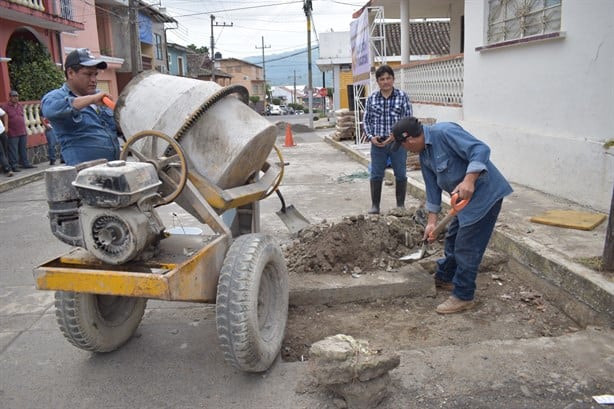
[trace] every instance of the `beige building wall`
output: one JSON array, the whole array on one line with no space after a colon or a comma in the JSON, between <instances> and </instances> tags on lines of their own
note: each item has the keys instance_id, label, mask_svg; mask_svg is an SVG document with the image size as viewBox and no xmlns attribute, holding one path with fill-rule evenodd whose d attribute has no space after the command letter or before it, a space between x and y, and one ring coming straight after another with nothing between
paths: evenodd
<instances>
[{"instance_id":1,"label":"beige building wall","mask_svg":"<svg viewBox=\"0 0 614 409\"><path fill-rule=\"evenodd\" d=\"M231 84L244 86L248 91L251 96L259 96L260 100L264 100L265 96L265 91L263 79L263 69L259 66L239 59L231 58L216 60L216 64L219 64L218 69L232 75Z\"/></svg>"}]
</instances>

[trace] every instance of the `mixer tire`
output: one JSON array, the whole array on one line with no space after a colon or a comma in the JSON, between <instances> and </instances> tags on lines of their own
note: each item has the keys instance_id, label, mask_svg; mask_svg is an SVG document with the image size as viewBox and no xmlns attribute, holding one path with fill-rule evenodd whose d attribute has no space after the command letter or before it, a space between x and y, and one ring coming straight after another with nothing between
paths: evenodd
<instances>
[{"instance_id":1,"label":"mixer tire","mask_svg":"<svg viewBox=\"0 0 614 409\"><path fill-rule=\"evenodd\" d=\"M288 301L289 297L287 268L280 247L271 236L260 234L246 234L236 238L227 253L221 270L218 284L216 306L216 321L219 340L226 361L236 368L246 372L261 372L267 370L279 355L284 335L288 313Z\"/></svg>"},{"instance_id":2,"label":"mixer tire","mask_svg":"<svg viewBox=\"0 0 614 409\"><path fill-rule=\"evenodd\" d=\"M143 316L147 302L146 298L127 297L74 292L56 291L55 296L56 317L60 330L70 343L81 349L94 352L109 352L117 349L130 339L136 330Z\"/></svg>"}]
</instances>

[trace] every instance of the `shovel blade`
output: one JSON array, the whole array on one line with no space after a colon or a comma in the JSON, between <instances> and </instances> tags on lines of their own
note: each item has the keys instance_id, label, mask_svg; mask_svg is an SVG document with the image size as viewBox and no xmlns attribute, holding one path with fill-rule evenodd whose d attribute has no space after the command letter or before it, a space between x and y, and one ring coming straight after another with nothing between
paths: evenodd
<instances>
[{"instance_id":1,"label":"shovel blade","mask_svg":"<svg viewBox=\"0 0 614 409\"><path fill-rule=\"evenodd\" d=\"M422 245L421 249L418 251L405 256L400 257L399 260L402 261L415 261L419 260L423 258L426 252L426 245Z\"/></svg>"},{"instance_id":2,"label":"shovel blade","mask_svg":"<svg viewBox=\"0 0 614 409\"><path fill-rule=\"evenodd\" d=\"M294 234L298 232L302 229L310 225L310 222L292 205L287 206L284 211L283 209L276 212L278 216L286 226L290 232Z\"/></svg>"}]
</instances>

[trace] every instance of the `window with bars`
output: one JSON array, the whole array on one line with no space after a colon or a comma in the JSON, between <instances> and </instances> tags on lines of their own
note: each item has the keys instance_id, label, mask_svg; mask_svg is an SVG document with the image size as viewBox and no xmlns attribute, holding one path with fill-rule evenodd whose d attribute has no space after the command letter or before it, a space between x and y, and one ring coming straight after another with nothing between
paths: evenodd
<instances>
[{"instance_id":1,"label":"window with bars","mask_svg":"<svg viewBox=\"0 0 614 409\"><path fill-rule=\"evenodd\" d=\"M72 4L71 0L61 0L60 3L60 16L68 20L74 20Z\"/></svg>"},{"instance_id":2,"label":"window with bars","mask_svg":"<svg viewBox=\"0 0 614 409\"><path fill-rule=\"evenodd\" d=\"M562 0L489 0L488 30L487 35L487 43L490 44L560 31L561 25L561 14Z\"/></svg>"},{"instance_id":3,"label":"window with bars","mask_svg":"<svg viewBox=\"0 0 614 409\"><path fill-rule=\"evenodd\" d=\"M156 54L156 59L161 60L163 60L162 39L161 35L157 34L154 33L155 46Z\"/></svg>"}]
</instances>

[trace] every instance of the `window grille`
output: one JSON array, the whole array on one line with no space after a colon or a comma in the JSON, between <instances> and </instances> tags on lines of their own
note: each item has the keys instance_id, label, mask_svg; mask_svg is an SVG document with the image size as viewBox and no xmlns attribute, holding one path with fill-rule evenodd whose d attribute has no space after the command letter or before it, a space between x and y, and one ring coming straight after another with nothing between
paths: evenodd
<instances>
[{"instance_id":1,"label":"window grille","mask_svg":"<svg viewBox=\"0 0 614 409\"><path fill-rule=\"evenodd\" d=\"M489 8L487 42L490 44L537 35L561 31L561 14L562 0L489 0Z\"/></svg>"},{"instance_id":2,"label":"window grille","mask_svg":"<svg viewBox=\"0 0 614 409\"><path fill-rule=\"evenodd\" d=\"M74 22L73 10L71 0L61 0L60 3L60 9L61 17L68 20L73 20Z\"/></svg>"},{"instance_id":3,"label":"window grille","mask_svg":"<svg viewBox=\"0 0 614 409\"><path fill-rule=\"evenodd\" d=\"M162 43L162 39L160 35L158 34L154 34L155 39L156 59L161 60L163 60Z\"/></svg>"}]
</instances>

